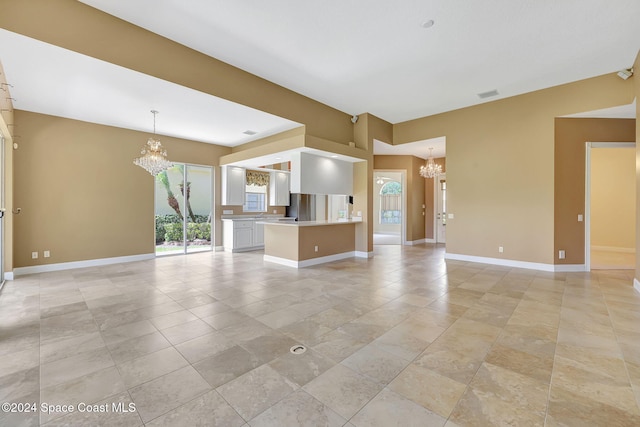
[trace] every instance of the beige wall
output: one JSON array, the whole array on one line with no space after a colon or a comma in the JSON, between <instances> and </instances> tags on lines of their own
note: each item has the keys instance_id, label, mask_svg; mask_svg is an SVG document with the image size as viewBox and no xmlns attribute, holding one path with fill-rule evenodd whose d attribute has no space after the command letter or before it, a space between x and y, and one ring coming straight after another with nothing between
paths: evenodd
<instances>
[{"instance_id":1,"label":"beige wall","mask_svg":"<svg viewBox=\"0 0 640 427\"><path fill-rule=\"evenodd\" d=\"M315 226L303 226L265 225L265 255L297 261L302 261L342 253L355 251L355 227L359 224L346 223L337 225ZM315 246L318 246L318 252L315 251Z\"/></svg>"},{"instance_id":2,"label":"beige wall","mask_svg":"<svg viewBox=\"0 0 640 427\"><path fill-rule=\"evenodd\" d=\"M586 142L634 142L636 124L634 119L608 119L556 118L555 123L555 143L554 152L555 156L554 207L554 263L559 264L584 264L585 240L585 223L577 221L577 214L585 214L585 184ZM566 257L563 261L558 258L558 250L565 250Z\"/></svg>"},{"instance_id":3,"label":"beige wall","mask_svg":"<svg viewBox=\"0 0 640 427\"><path fill-rule=\"evenodd\" d=\"M424 160L414 156L378 155L374 157L374 169L387 170L399 170L406 171L406 192L407 196L406 201L406 241L410 242L423 239L425 238L425 218L423 212L422 206L425 202L424 198L425 192L425 179L419 175L419 169L420 165L424 164Z\"/></svg>"},{"instance_id":4,"label":"beige wall","mask_svg":"<svg viewBox=\"0 0 640 427\"><path fill-rule=\"evenodd\" d=\"M355 227L360 224L340 224L338 225L333 225L310 227L299 227L299 237L298 260L306 260L314 258L355 251ZM318 246L318 252L315 252L315 246Z\"/></svg>"},{"instance_id":5,"label":"beige wall","mask_svg":"<svg viewBox=\"0 0 640 427\"><path fill-rule=\"evenodd\" d=\"M14 230L16 238L14 242L15 267L154 253L154 178L131 161L137 157L150 134L16 110L15 119L21 135L20 148L15 151L15 205L23 210L15 218ZM229 152L229 148L168 137L159 136L172 161L216 166L220 156ZM220 216L219 179L216 179L216 216ZM33 261L30 254L36 250L41 257ZM51 251L51 258L41 258L44 250ZM215 238L219 245L219 231Z\"/></svg>"},{"instance_id":6,"label":"beige wall","mask_svg":"<svg viewBox=\"0 0 640 427\"><path fill-rule=\"evenodd\" d=\"M359 251L372 251L372 211L373 139L399 144L446 135L447 147L449 211L456 216L447 224L447 252L546 263L557 262L556 209L554 118L568 114L628 104L640 93L636 77L624 81L611 74L394 125L364 113L354 127L348 115L73 0L3 1L1 5L0 27L153 76L290 119L305 125L305 138L311 135L345 146L350 140L367 152L367 161L354 167L354 209L368 213L356 230L356 246ZM71 237L69 250L42 246L57 244L71 234L69 230L48 231L53 200L26 194L24 188L29 180L50 184L62 199L55 200L63 206L55 209L76 218L96 212L96 206L115 208L112 217L100 216L101 225L116 221L115 229L126 222L120 200L124 199L145 212L152 203L143 197L144 185L122 167L117 175L112 173L113 166L132 156L105 151L106 166L98 166L97 172L85 165L75 169L76 175L66 171L73 164L86 164L86 160L77 153L91 154L102 150L100 143L123 144L137 152L141 134L95 126L94 132L80 131L86 124L73 126L76 133L99 144L92 150L61 134L54 138L64 157L44 143L49 124L29 121L29 127L20 127L21 139L42 148L31 152L33 163L43 167L42 172L32 173L31 159L22 156L22 164L15 160L15 206L21 201L32 212L15 220L15 266L30 265L29 251L48 249L53 253L47 263L151 252L146 242L147 224L136 223L140 228L131 227L133 234L106 236L104 245L96 243L103 234ZM67 204L68 194L58 189L67 184L83 196L87 189L77 188L78 175L98 178L98 172L105 174L111 183L98 184L103 195L98 199L76 197L72 210ZM201 163L202 153L216 148L191 142L184 144L168 144L169 151ZM43 160L41 151L62 162L59 171ZM217 156L228 152L210 154L215 165ZM116 135L130 135L122 140L112 139ZM505 246L504 254L498 254L497 246ZM135 191L142 199L133 201ZM640 273L640 255L636 264ZM78 223L88 228L87 221Z\"/></svg>"},{"instance_id":7,"label":"beige wall","mask_svg":"<svg viewBox=\"0 0 640 427\"><path fill-rule=\"evenodd\" d=\"M299 227L291 226L287 226L265 225L264 229L265 247L265 255L292 260L298 260L299 255L298 251Z\"/></svg>"},{"instance_id":8,"label":"beige wall","mask_svg":"<svg viewBox=\"0 0 640 427\"><path fill-rule=\"evenodd\" d=\"M392 143L393 133L393 125L371 114L361 114L358 121L354 126L354 142L357 148L364 149L368 153L367 161L354 164L354 203L353 210L363 212L363 223L356 225L356 251L369 253L373 252L373 207L371 202L373 195L373 153L374 139L388 143Z\"/></svg>"},{"instance_id":9,"label":"beige wall","mask_svg":"<svg viewBox=\"0 0 640 427\"><path fill-rule=\"evenodd\" d=\"M635 249L635 223L636 219L635 204L635 148L591 148L591 194L590 239L591 247L602 247L622 249Z\"/></svg>"},{"instance_id":10,"label":"beige wall","mask_svg":"<svg viewBox=\"0 0 640 427\"><path fill-rule=\"evenodd\" d=\"M507 259L548 264L554 264L554 117L631 103L634 97L633 82L622 80L612 74L556 87L394 125L394 143L398 144L443 136L447 137L447 181L449 212L456 216L447 222L447 253ZM498 246L504 246L504 253L498 253Z\"/></svg>"}]
</instances>

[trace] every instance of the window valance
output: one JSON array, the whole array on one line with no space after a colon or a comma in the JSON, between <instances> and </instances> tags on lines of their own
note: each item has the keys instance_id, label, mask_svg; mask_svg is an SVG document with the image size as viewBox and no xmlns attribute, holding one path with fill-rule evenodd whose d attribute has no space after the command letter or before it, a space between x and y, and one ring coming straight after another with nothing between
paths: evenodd
<instances>
[{"instance_id":1,"label":"window valance","mask_svg":"<svg viewBox=\"0 0 640 427\"><path fill-rule=\"evenodd\" d=\"M246 185L265 186L269 186L269 179L270 175L268 172L264 172L251 170L246 170Z\"/></svg>"}]
</instances>

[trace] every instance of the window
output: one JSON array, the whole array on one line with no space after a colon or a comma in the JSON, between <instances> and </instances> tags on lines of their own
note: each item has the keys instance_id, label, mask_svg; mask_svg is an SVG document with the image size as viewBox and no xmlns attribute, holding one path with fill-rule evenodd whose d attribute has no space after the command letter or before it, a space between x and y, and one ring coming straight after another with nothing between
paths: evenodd
<instances>
[{"instance_id":1,"label":"window","mask_svg":"<svg viewBox=\"0 0 640 427\"><path fill-rule=\"evenodd\" d=\"M380 213L379 224L401 224L402 215L401 214L401 205L402 201L401 196L402 192L401 183L394 181L390 181L383 185L380 191Z\"/></svg>"},{"instance_id":2,"label":"window","mask_svg":"<svg viewBox=\"0 0 640 427\"><path fill-rule=\"evenodd\" d=\"M247 185L245 192L245 202L243 208L243 212L266 212L267 208L266 202L267 200L267 186Z\"/></svg>"}]
</instances>

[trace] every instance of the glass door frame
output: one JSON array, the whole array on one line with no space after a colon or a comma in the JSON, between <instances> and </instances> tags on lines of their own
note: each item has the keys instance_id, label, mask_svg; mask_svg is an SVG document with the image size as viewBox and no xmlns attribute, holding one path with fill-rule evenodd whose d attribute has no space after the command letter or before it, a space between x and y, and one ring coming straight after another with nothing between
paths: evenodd
<instances>
[{"instance_id":1,"label":"glass door frame","mask_svg":"<svg viewBox=\"0 0 640 427\"><path fill-rule=\"evenodd\" d=\"M183 165L182 183L184 190L182 196L182 203L179 203L184 210L182 224L182 251L177 250L167 253L158 252L157 248L156 237L155 219L156 213L156 205L158 197L157 184L154 177L154 249L155 257L162 257L176 255L183 255L192 253L211 252L215 251L215 167L210 165L205 165L182 162L175 162L174 165ZM210 170L210 217L209 221L210 227L210 249L199 251L189 251L187 231L188 227L187 194L188 190L186 185L187 181L189 167L206 168Z\"/></svg>"}]
</instances>

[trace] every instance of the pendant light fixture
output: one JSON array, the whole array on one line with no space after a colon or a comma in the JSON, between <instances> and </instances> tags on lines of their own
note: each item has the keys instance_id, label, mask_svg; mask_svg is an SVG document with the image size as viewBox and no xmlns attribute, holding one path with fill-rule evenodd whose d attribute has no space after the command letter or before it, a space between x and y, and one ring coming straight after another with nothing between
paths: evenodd
<instances>
[{"instance_id":1,"label":"pendant light fixture","mask_svg":"<svg viewBox=\"0 0 640 427\"><path fill-rule=\"evenodd\" d=\"M433 178L442 173L442 166L435 163L432 153L433 148L431 147L429 150L429 156L427 159L427 164L420 166L419 172L422 177L427 178Z\"/></svg>"},{"instance_id":2,"label":"pendant light fixture","mask_svg":"<svg viewBox=\"0 0 640 427\"><path fill-rule=\"evenodd\" d=\"M141 150L142 157L134 159L133 163L141 167L147 171L153 176L154 176L174 165L173 162L168 161L167 156L167 151L162 146L159 140L155 139L156 133L156 116L159 112L155 110L150 110L154 117L153 122L153 137L149 138L146 145Z\"/></svg>"}]
</instances>

